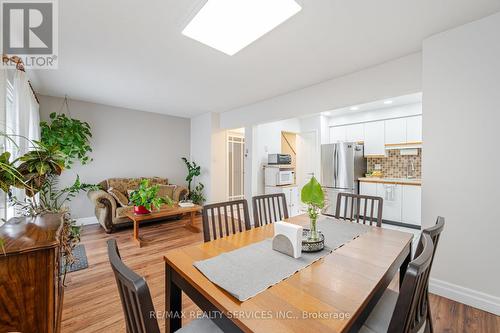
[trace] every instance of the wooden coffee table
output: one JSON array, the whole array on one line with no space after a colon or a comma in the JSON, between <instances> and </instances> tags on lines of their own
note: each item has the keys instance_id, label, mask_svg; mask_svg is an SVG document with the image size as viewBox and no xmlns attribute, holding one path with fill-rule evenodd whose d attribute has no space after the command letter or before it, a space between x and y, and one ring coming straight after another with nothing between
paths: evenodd
<instances>
[{"instance_id":1,"label":"wooden coffee table","mask_svg":"<svg viewBox=\"0 0 500 333\"><path fill-rule=\"evenodd\" d=\"M167 206L163 206L158 210L154 211L149 214L138 215L133 212L133 210L126 212L126 216L132 220L134 224L133 236L139 247L141 247L144 241L139 235L139 225L141 222L154 220L159 219L166 217L178 215L190 214L190 219L184 226L196 232L201 232L201 230L194 225L194 218L197 212L199 212L202 210L202 206L196 205L189 207L181 207L177 204L171 207Z\"/></svg>"}]
</instances>

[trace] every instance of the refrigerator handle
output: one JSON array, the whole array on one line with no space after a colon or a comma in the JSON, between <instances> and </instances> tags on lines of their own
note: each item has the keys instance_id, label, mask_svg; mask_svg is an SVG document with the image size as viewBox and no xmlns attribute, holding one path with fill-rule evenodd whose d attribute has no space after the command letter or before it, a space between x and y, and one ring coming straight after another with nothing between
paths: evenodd
<instances>
[{"instance_id":1,"label":"refrigerator handle","mask_svg":"<svg viewBox=\"0 0 500 333\"><path fill-rule=\"evenodd\" d=\"M334 157L335 155L334 164L334 173L335 185L336 187L339 186L338 181L338 164L339 166L338 157L338 145L335 146Z\"/></svg>"}]
</instances>

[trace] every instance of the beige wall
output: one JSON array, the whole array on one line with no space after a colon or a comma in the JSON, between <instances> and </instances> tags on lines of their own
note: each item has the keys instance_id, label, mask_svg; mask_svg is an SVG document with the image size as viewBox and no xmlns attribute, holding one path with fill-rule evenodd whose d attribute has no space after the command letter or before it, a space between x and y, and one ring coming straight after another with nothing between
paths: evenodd
<instances>
[{"instance_id":1,"label":"beige wall","mask_svg":"<svg viewBox=\"0 0 500 333\"><path fill-rule=\"evenodd\" d=\"M175 117L91 103L70 100L70 108L71 116L89 123L92 128L93 135L91 143L93 151L90 156L95 160L83 167L78 163L70 170L65 171L61 179L61 186L69 185L75 178L78 173L82 181L89 183L96 183L110 177L160 176L169 178L170 182L176 184L185 184L186 169L180 157L190 156L190 119ZM70 205L73 217L80 218L94 216L93 207L85 194L81 194ZM46 120L51 112L60 112L63 99L45 96L40 96L40 111L42 120Z\"/></svg>"}]
</instances>

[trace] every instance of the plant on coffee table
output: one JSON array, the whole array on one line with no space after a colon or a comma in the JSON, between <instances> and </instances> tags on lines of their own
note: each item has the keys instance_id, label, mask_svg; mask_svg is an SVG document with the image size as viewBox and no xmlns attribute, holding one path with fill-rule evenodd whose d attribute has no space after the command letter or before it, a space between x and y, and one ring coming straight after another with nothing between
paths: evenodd
<instances>
[{"instance_id":1,"label":"plant on coffee table","mask_svg":"<svg viewBox=\"0 0 500 333\"><path fill-rule=\"evenodd\" d=\"M134 205L134 212L137 214L146 214L150 213L154 208L159 209L162 204L173 205L172 199L167 196L163 197L158 197L159 185L149 186L149 182L147 179L143 179L140 183L138 189L131 192L129 198L130 202Z\"/></svg>"}]
</instances>

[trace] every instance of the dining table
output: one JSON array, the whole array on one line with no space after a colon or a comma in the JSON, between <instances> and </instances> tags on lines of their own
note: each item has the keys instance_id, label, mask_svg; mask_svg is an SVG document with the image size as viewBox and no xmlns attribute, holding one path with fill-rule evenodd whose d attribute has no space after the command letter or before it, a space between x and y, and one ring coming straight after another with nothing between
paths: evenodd
<instances>
[{"instance_id":1,"label":"dining table","mask_svg":"<svg viewBox=\"0 0 500 333\"><path fill-rule=\"evenodd\" d=\"M366 232L280 282L273 285L248 300L240 301L232 295L212 282L195 267L194 263L274 237L274 227L272 223L208 242L188 246L171 250L164 255L165 267L165 332L174 332L182 327L182 319L194 315L182 312L182 293L184 293L201 309L202 315L211 319L225 332L357 332L361 327L380 298L399 272L400 284L411 258L413 234L396 230L373 226ZM284 221L308 227L309 223L308 215L304 214L288 218ZM355 223L344 220L342 223Z\"/></svg>"}]
</instances>

